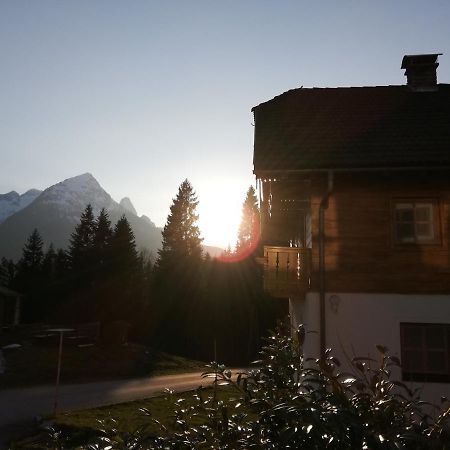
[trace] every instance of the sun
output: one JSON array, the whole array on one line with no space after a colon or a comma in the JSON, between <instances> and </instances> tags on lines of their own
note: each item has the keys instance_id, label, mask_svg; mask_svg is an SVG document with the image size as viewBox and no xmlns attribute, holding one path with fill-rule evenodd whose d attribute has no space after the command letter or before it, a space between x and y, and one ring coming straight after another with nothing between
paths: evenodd
<instances>
[{"instance_id":1,"label":"sun","mask_svg":"<svg viewBox=\"0 0 450 450\"><path fill-rule=\"evenodd\" d=\"M204 239L203 244L218 247L225 249L229 246L234 249L237 239L237 234L241 218L242 204L242 199L239 195L235 197L231 196L229 191L226 192L216 188L209 191L200 192L198 196L199 202L197 209L199 216L198 222L201 234Z\"/></svg>"}]
</instances>

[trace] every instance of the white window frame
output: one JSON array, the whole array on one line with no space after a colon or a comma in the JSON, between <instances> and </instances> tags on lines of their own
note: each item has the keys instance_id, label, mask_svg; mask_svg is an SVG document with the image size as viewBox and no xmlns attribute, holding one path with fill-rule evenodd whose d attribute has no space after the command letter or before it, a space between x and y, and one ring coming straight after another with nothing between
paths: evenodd
<instances>
[{"instance_id":1,"label":"white window frame","mask_svg":"<svg viewBox=\"0 0 450 450\"><path fill-rule=\"evenodd\" d=\"M395 244L430 244L437 243L439 239L438 214L438 204L437 200L429 199L395 199L393 206L393 221ZM402 225L411 226L412 233L410 237L401 236L399 229ZM406 211L412 211L412 220L402 220L399 216L399 212L403 210ZM420 217L420 209L428 210L428 221ZM428 225L429 231L425 234L420 228Z\"/></svg>"}]
</instances>

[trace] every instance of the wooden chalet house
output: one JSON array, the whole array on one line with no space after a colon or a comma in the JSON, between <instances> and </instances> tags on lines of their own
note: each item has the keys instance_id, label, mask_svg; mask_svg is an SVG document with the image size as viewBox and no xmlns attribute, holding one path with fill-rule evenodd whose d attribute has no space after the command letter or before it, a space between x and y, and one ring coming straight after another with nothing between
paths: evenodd
<instances>
[{"instance_id":1,"label":"wooden chalet house","mask_svg":"<svg viewBox=\"0 0 450 450\"><path fill-rule=\"evenodd\" d=\"M375 344L387 345L391 353L401 358L403 379L423 384L428 398L450 393L450 85L437 83L438 54L404 56L401 66L407 78L407 85L366 87L293 89L253 108L255 126L254 149L254 171L260 187L265 268L264 287L274 297L289 298L290 312L294 326L302 322L312 333L307 336L305 351L317 356L330 347L345 360L347 356L377 356Z\"/></svg>"}]
</instances>

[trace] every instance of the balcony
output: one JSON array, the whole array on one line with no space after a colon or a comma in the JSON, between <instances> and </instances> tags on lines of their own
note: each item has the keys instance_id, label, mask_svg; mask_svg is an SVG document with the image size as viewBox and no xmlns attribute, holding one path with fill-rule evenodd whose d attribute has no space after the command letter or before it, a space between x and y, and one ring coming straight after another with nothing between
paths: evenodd
<instances>
[{"instance_id":1,"label":"balcony","mask_svg":"<svg viewBox=\"0 0 450 450\"><path fill-rule=\"evenodd\" d=\"M310 281L311 257L311 248L264 246L264 290L274 297L287 298L304 294L309 289Z\"/></svg>"}]
</instances>

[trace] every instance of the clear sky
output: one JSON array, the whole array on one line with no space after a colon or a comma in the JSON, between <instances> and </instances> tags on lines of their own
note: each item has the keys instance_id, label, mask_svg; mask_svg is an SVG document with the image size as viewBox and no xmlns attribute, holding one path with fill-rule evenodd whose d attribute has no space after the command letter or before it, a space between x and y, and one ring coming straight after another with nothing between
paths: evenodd
<instances>
[{"instance_id":1,"label":"clear sky","mask_svg":"<svg viewBox=\"0 0 450 450\"><path fill-rule=\"evenodd\" d=\"M71 176L90 171L115 200L129 196L140 214L147 214L157 225L164 225L170 205L180 183L187 177L196 189L199 200L200 224L206 244L225 246L229 241L233 246L241 207L247 189L254 181L252 173L253 120L250 108L294 87L404 84L405 79L399 65L404 54L442 52L438 76L440 82L450 82L450 1L440 1L280 1L251 0L229 1L188 1L0 0L0 194L15 189L20 193L32 187L41 189Z\"/></svg>"}]
</instances>

